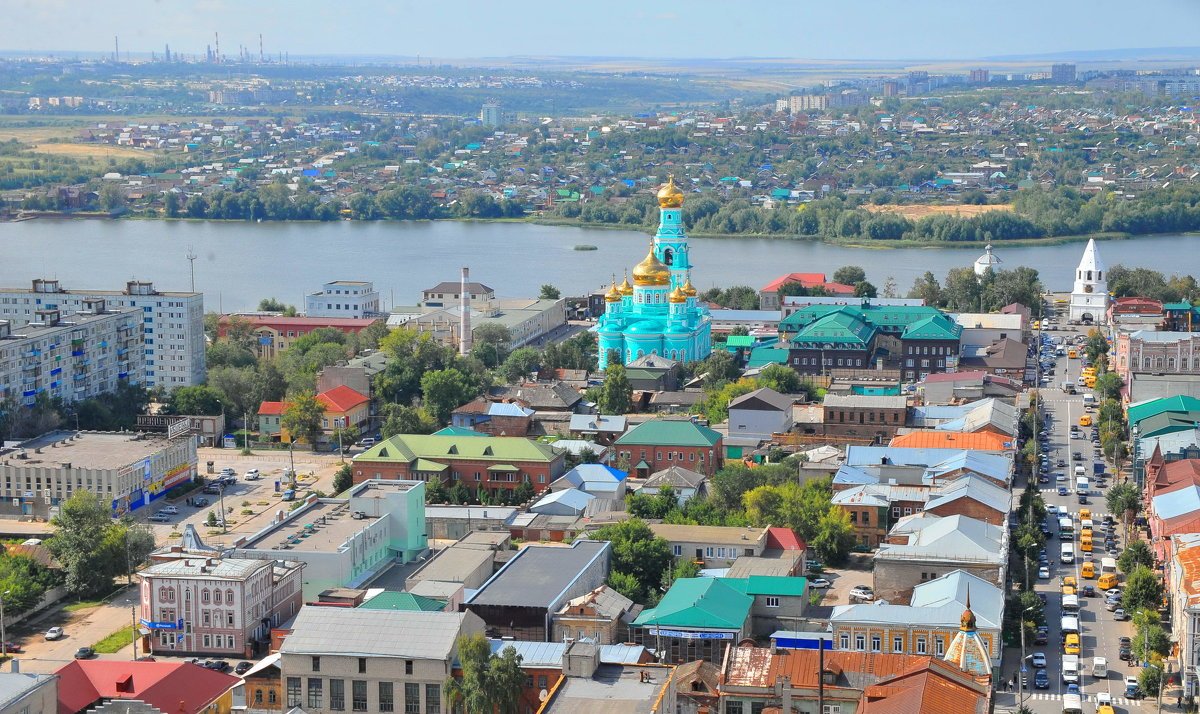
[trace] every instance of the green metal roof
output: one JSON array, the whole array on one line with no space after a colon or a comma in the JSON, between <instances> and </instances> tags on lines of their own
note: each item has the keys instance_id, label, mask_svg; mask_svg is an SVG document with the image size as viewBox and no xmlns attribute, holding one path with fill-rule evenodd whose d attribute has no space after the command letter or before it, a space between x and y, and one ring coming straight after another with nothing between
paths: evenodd
<instances>
[{"instance_id":1,"label":"green metal roof","mask_svg":"<svg viewBox=\"0 0 1200 714\"><path fill-rule=\"evenodd\" d=\"M885 306L873 305L868 302L861 305L838 305L820 304L808 305L793 313L780 323L781 330L785 332L798 330L836 312L845 312L856 316L865 323L890 332L898 332L909 325L934 315L942 314L939 309L929 306L902 305L898 306Z\"/></svg>"},{"instance_id":2,"label":"green metal roof","mask_svg":"<svg viewBox=\"0 0 1200 714\"><path fill-rule=\"evenodd\" d=\"M761 347L752 350L747 362L747 368L763 367L772 364L786 364L790 352L786 348L770 347Z\"/></svg>"},{"instance_id":3,"label":"green metal roof","mask_svg":"<svg viewBox=\"0 0 1200 714\"><path fill-rule=\"evenodd\" d=\"M1150 400L1132 405L1127 409L1127 420L1130 425L1134 425L1154 415L1168 412L1189 413L1195 412L1200 413L1200 399L1188 396L1175 396L1171 397Z\"/></svg>"},{"instance_id":4,"label":"green metal roof","mask_svg":"<svg viewBox=\"0 0 1200 714\"><path fill-rule=\"evenodd\" d=\"M446 604L440 601L406 592L385 591L361 604L357 609L372 610L392 610L438 612L445 609Z\"/></svg>"},{"instance_id":5,"label":"green metal roof","mask_svg":"<svg viewBox=\"0 0 1200 714\"><path fill-rule=\"evenodd\" d=\"M446 470L448 466L437 462L426 459L417 459L414 466L415 470L425 472L440 472Z\"/></svg>"},{"instance_id":6,"label":"green metal roof","mask_svg":"<svg viewBox=\"0 0 1200 714\"><path fill-rule=\"evenodd\" d=\"M794 344L803 343L831 343L867 346L875 335L877 328L863 321L856 310L845 308L820 319L804 328L790 341Z\"/></svg>"},{"instance_id":7,"label":"green metal roof","mask_svg":"<svg viewBox=\"0 0 1200 714\"><path fill-rule=\"evenodd\" d=\"M436 436L456 436L479 437L484 437L488 435L466 427L451 426L447 426L433 433Z\"/></svg>"},{"instance_id":8,"label":"green metal roof","mask_svg":"<svg viewBox=\"0 0 1200 714\"><path fill-rule=\"evenodd\" d=\"M400 434L387 439L355 457L354 461L412 462L418 459L442 460L457 459L550 462L557 456L552 447L519 437L429 435Z\"/></svg>"},{"instance_id":9,"label":"green metal roof","mask_svg":"<svg viewBox=\"0 0 1200 714\"><path fill-rule=\"evenodd\" d=\"M1140 437L1147 438L1182 431L1189 431L1195 429L1197 420L1196 416L1189 416L1177 413L1160 413L1148 417L1138 423Z\"/></svg>"},{"instance_id":10,"label":"green metal roof","mask_svg":"<svg viewBox=\"0 0 1200 714\"><path fill-rule=\"evenodd\" d=\"M1163 310L1182 311L1189 311L1193 309L1193 306L1187 302L1174 302L1170 303L1163 303Z\"/></svg>"},{"instance_id":11,"label":"green metal roof","mask_svg":"<svg viewBox=\"0 0 1200 714\"><path fill-rule=\"evenodd\" d=\"M676 581L660 601L657 607L643 611L633 624L638 626L683 627L703 629L717 629L740 630L745 626L754 598L738 590L722 579L712 578L684 578Z\"/></svg>"},{"instance_id":12,"label":"green metal roof","mask_svg":"<svg viewBox=\"0 0 1200 714\"><path fill-rule=\"evenodd\" d=\"M962 326L939 313L927 317L907 325L902 334L902 339L929 340L958 340L962 331Z\"/></svg>"},{"instance_id":13,"label":"green metal roof","mask_svg":"<svg viewBox=\"0 0 1200 714\"><path fill-rule=\"evenodd\" d=\"M730 347L749 347L753 346L755 342L754 338L748 335L730 335L726 341L726 345Z\"/></svg>"},{"instance_id":14,"label":"green metal roof","mask_svg":"<svg viewBox=\"0 0 1200 714\"><path fill-rule=\"evenodd\" d=\"M746 578L721 578L721 581L742 592L749 595L795 596L802 596L806 593L807 579L803 577L752 575Z\"/></svg>"},{"instance_id":15,"label":"green metal roof","mask_svg":"<svg viewBox=\"0 0 1200 714\"><path fill-rule=\"evenodd\" d=\"M684 446L698 447L713 446L720 440L721 435L712 429L694 423L689 420L675 420L655 419L643 423L629 430L616 441L616 445Z\"/></svg>"}]
</instances>

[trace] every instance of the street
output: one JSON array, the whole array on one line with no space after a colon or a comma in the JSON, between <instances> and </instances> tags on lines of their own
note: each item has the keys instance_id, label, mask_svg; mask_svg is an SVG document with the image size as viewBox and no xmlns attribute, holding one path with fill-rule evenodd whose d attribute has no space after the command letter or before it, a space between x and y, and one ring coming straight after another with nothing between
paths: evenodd
<instances>
[{"instance_id":1,"label":"street","mask_svg":"<svg viewBox=\"0 0 1200 714\"><path fill-rule=\"evenodd\" d=\"M189 507L181 498L175 505L180 512L161 524L147 520L169 504L163 499L133 512L135 518L151 528L159 548L176 541L185 524L193 524L208 545L230 546L237 537L252 534L267 526L276 512L289 509L292 504L281 501L274 484L292 463L287 450L256 453L243 457L237 449L200 448L199 453L199 471L205 475L207 461L213 461L216 474L224 467L234 468L239 480L224 493L224 505L228 512L228 534L219 528L211 529L204 525L209 511L219 513L221 496L192 492L209 499L209 506ZM22 672L51 673L70 661L78 648L93 645L119 629L133 624L137 595L136 585L121 592L107 602L90 607L65 609L73 602L71 598L10 629L7 637L22 647L23 653L16 655ZM333 476L340 465L338 454L318 454L297 451L293 456L296 470L300 477L300 495L315 488L332 495ZM102 659L130 660L133 656L132 645L116 653L96 655ZM45 641L44 632L54 626L64 627L64 637L54 641ZM260 480L248 481L243 477L250 468L258 468L262 474Z\"/></svg>"},{"instance_id":2,"label":"street","mask_svg":"<svg viewBox=\"0 0 1200 714\"><path fill-rule=\"evenodd\" d=\"M1120 478L1108 465L1105 470L1110 476L1101 488L1095 481L1090 482L1086 505L1079 503L1075 467L1082 464L1083 474L1092 479L1094 462L1101 461L1090 439L1090 427L1081 427L1074 439L1070 429L1085 412L1083 394L1092 391L1080 384L1082 349L1078 358L1057 357L1050 382L1038 389L1044 400L1048 441L1048 481L1039 487L1048 507L1071 516L1078 534L1080 508L1088 508L1096 528L1095 552L1082 554L1077 536L1060 539L1056 526L1058 514L1048 514L1046 520L1052 534L1046 541L1049 579L1038 578L1033 584L1034 591L1046 597L1045 620L1049 630L1048 642L1042 646L1026 641L1026 656L1039 651L1047 656L1048 689L1034 689L1034 668L1029 666L1029 687L1025 694L1025 705L1035 712L1061 714L1067 687L1061 679L1063 650L1060 628L1063 609L1062 585L1064 576L1073 576L1080 590L1087 584L1098 590L1096 578L1086 579L1081 576L1081 563L1094 558L1098 576L1101 557L1117 557L1104 551L1102 523L1107 512L1106 487ZM1097 693L1108 693L1118 711L1157 704L1156 700L1132 700L1125 697L1124 677L1137 675L1139 669L1118 658L1118 637L1134 635L1131 622L1117 622L1104 605L1104 593L1088 598L1079 593L1080 656L1080 686L1086 713L1095 711ZM1011 682L1021 660L1020 648L1006 649L1002 679L997 698L998 707L1014 710L1019 703L1017 689L1006 693L1005 678ZM1087 330L1066 323L1060 315L1058 325L1061 329L1044 333L1069 342ZM1099 680L1091 675L1094 656L1107 658L1108 676ZM1061 563L1061 544L1074 543L1077 552L1073 564ZM1061 389L1065 380L1076 383L1078 394L1068 394ZM1013 484L1014 509L1026 483ZM1118 549L1124 545L1119 526L1114 529ZM1059 487L1065 487L1066 495L1060 495ZM1019 566L1012 571L1019 578Z\"/></svg>"}]
</instances>

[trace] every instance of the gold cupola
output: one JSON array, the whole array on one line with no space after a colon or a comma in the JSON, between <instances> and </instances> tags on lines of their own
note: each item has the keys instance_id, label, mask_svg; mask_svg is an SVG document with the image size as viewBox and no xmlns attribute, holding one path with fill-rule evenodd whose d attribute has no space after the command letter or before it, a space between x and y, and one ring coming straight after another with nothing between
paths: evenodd
<instances>
[{"instance_id":1,"label":"gold cupola","mask_svg":"<svg viewBox=\"0 0 1200 714\"><path fill-rule=\"evenodd\" d=\"M686 302L687 296L681 287L677 287L669 294L668 301L673 304L681 304Z\"/></svg>"},{"instance_id":2,"label":"gold cupola","mask_svg":"<svg viewBox=\"0 0 1200 714\"><path fill-rule=\"evenodd\" d=\"M657 199L661 208L680 208L684 200L684 193L674 184L673 175L669 175L668 182L660 188L657 194Z\"/></svg>"},{"instance_id":3,"label":"gold cupola","mask_svg":"<svg viewBox=\"0 0 1200 714\"><path fill-rule=\"evenodd\" d=\"M618 288L621 295L625 296L633 294L633 287L629 281L628 272L626 272L624 280L622 284Z\"/></svg>"},{"instance_id":4,"label":"gold cupola","mask_svg":"<svg viewBox=\"0 0 1200 714\"><path fill-rule=\"evenodd\" d=\"M605 302L612 303L619 302L622 297L621 293L615 281L615 277L614 275L610 288L605 295Z\"/></svg>"},{"instance_id":5,"label":"gold cupola","mask_svg":"<svg viewBox=\"0 0 1200 714\"><path fill-rule=\"evenodd\" d=\"M697 297L697 291L692 285L690 281L690 275L685 279L685 283L682 287L683 293L688 297Z\"/></svg>"},{"instance_id":6,"label":"gold cupola","mask_svg":"<svg viewBox=\"0 0 1200 714\"><path fill-rule=\"evenodd\" d=\"M645 259L634 267L633 272L634 284L642 287L655 286L667 286L670 281L670 270L668 266L658 259L652 245Z\"/></svg>"}]
</instances>

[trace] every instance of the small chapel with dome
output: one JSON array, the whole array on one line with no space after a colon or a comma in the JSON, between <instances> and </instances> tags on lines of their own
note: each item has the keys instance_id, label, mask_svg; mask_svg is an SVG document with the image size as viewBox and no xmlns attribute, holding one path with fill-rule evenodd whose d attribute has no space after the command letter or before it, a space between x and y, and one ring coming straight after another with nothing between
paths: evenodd
<instances>
[{"instance_id":1,"label":"small chapel with dome","mask_svg":"<svg viewBox=\"0 0 1200 714\"><path fill-rule=\"evenodd\" d=\"M711 318L706 307L699 302L690 278L691 266L688 243L681 216L684 195L671 178L657 193L661 220L645 258L632 269L632 286L627 276L619 286L614 279L605 296L606 309L594 328L598 335L599 369L606 369L611 351L619 355L623 364L651 354L677 361L685 362L703 359L711 353Z\"/></svg>"}]
</instances>

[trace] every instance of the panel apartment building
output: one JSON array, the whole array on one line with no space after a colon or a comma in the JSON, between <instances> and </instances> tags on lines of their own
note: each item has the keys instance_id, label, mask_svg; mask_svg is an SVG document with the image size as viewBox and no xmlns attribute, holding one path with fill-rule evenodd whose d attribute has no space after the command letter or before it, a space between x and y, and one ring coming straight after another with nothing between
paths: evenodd
<instances>
[{"instance_id":1,"label":"panel apartment building","mask_svg":"<svg viewBox=\"0 0 1200 714\"><path fill-rule=\"evenodd\" d=\"M39 395L73 402L115 391L119 383L140 384L145 381L145 357L143 353L142 317L140 312L131 308L110 311L103 299L90 298L82 303L80 312L68 315L54 309L38 309L19 327L0 317L0 401L11 399L31 406Z\"/></svg>"},{"instance_id":2,"label":"panel apartment building","mask_svg":"<svg viewBox=\"0 0 1200 714\"><path fill-rule=\"evenodd\" d=\"M0 288L0 320L8 320L15 327L37 320L38 310L55 310L64 315L86 310L89 301L100 297L111 311L136 308L142 312L141 329L144 338L145 386L171 388L202 384L206 378L203 294L192 292L159 292L152 282L128 281L124 290L76 290L63 288L58 280L34 279L30 289L16 288Z\"/></svg>"}]
</instances>

